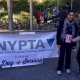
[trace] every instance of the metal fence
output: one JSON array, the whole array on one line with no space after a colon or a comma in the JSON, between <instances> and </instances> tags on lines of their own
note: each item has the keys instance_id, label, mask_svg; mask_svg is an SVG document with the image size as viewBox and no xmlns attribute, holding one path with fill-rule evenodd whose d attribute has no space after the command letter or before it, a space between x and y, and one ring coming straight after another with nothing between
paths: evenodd
<instances>
[{"instance_id":1,"label":"metal fence","mask_svg":"<svg viewBox=\"0 0 80 80\"><path fill-rule=\"evenodd\" d=\"M24 33L32 34L31 33L33 34L34 32L36 34L49 32L55 32L57 30L28 30L20 31L22 30L18 31L19 30L13 31L6 31L2 30L4 31L0 31L0 34L18 34L23 32Z\"/></svg>"},{"instance_id":2,"label":"metal fence","mask_svg":"<svg viewBox=\"0 0 80 80\"><path fill-rule=\"evenodd\" d=\"M40 25L42 26L41 27L40 30L36 30L36 25L37 24L33 25L33 30L32 31L30 30L26 30L21 28L24 27L22 24L22 27L20 27L17 25L18 23L13 26L15 31L10 32L9 30L10 29L5 26L9 26L3 21L0 21L0 27L4 27L0 30L0 33L4 33L2 32L8 33L12 33L16 32L16 33L24 31L25 33L25 31L30 32L49 32L57 30L57 29L59 25L59 18L55 18L52 20L50 20L46 23L48 23L48 26L45 27L44 23ZM25 25L26 28L28 26L26 25ZM5 27L6 27L6 28L5 29ZM18 29L15 29L16 28Z\"/></svg>"}]
</instances>

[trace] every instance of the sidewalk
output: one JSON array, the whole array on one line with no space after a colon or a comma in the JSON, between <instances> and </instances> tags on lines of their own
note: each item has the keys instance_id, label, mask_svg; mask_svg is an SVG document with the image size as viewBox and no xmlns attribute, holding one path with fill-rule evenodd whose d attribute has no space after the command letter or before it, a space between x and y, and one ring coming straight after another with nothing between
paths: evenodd
<instances>
[{"instance_id":1,"label":"sidewalk","mask_svg":"<svg viewBox=\"0 0 80 80\"><path fill-rule=\"evenodd\" d=\"M65 73L67 72L63 72L62 76L60 76L56 74L56 70L57 66L58 58L46 59L44 59L44 63L41 65L33 66L21 67L6 69L0 69L0 80L80 80L80 75L76 75L75 71L78 70L78 66L77 62L75 58L76 58L76 54L73 50L72 55L72 62L71 67L72 73L70 74Z\"/></svg>"}]
</instances>

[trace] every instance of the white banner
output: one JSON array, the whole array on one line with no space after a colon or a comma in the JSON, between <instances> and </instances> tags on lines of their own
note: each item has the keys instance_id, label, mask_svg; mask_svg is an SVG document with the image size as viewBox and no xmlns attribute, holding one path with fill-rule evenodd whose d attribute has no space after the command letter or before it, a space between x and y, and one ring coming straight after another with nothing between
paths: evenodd
<instances>
[{"instance_id":1,"label":"white banner","mask_svg":"<svg viewBox=\"0 0 80 80\"><path fill-rule=\"evenodd\" d=\"M45 58L58 57L58 49L56 43L56 32L51 32L47 33L35 34L24 35L12 34L14 35L8 34L6 34L0 35L0 56L8 56L12 55L25 54L35 54L36 53L37 54L42 53L44 57Z\"/></svg>"},{"instance_id":2,"label":"white banner","mask_svg":"<svg viewBox=\"0 0 80 80\"><path fill-rule=\"evenodd\" d=\"M9 57L13 56L13 58L16 54L16 56L20 55L24 55L37 54L42 54L43 56L43 58L45 58L58 57L58 49L56 43L56 32L49 32L47 33L33 34L24 35L12 34L4 34L2 35L1 33L0 38L0 57L4 57L4 56ZM1 58L2 60L0 60L0 61L4 60ZM13 59L12 57L11 59Z\"/></svg>"},{"instance_id":3,"label":"white banner","mask_svg":"<svg viewBox=\"0 0 80 80\"><path fill-rule=\"evenodd\" d=\"M32 54L28 55L23 55L9 56L5 57L7 56L3 56L0 58L1 62L0 65L1 63L2 68L16 67L20 66L24 66L35 65L42 64L43 62L43 58L42 54Z\"/></svg>"}]
</instances>

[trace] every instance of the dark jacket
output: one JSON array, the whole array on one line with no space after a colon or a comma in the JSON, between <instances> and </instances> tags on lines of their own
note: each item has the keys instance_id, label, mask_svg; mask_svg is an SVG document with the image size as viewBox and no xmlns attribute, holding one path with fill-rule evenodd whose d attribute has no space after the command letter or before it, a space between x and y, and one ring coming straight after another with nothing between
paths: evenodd
<instances>
[{"instance_id":1,"label":"dark jacket","mask_svg":"<svg viewBox=\"0 0 80 80\"><path fill-rule=\"evenodd\" d=\"M65 11L61 11L58 16L59 18L60 16L60 21L64 21L67 15L66 11L64 10Z\"/></svg>"},{"instance_id":2,"label":"dark jacket","mask_svg":"<svg viewBox=\"0 0 80 80\"><path fill-rule=\"evenodd\" d=\"M66 6L65 9L66 10L70 11L71 9L71 8Z\"/></svg>"},{"instance_id":3,"label":"dark jacket","mask_svg":"<svg viewBox=\"0 0 80 80\"><path fill-rule=\"evenodd\" d=\"M64 21L60 21L58 30L57 31L57 45L61 45L61 34L63 29ZM75 30L76 28L75 33L75 37L77 37L77 24L75 22ZM75 47L75 42L74 45Z\"/></svg>"},{"instance_id":4,"label":"dark jacket","mask_svg":"<svg viewBox=\"0 0 80 80\"><path fill-rule=\"evenodd\" d=\"M78 30L78 34L80 37L80 23L79 21Z\"/></svg>"}]
</instances>

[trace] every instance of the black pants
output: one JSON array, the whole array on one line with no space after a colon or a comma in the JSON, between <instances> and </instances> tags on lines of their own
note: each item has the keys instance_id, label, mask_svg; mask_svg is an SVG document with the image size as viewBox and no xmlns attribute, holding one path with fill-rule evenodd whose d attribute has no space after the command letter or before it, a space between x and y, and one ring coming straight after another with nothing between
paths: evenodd
<instances>
[{"instance_id":1,"label":"black pants","mask_svg":"<svg viewBox=\"0 0 80 80\"><path fill-rule=\"evenodd\" d=\"M53 23L56 23L57 22L56 18L58 17L54 16L52 18Z\"/></svg>"},{"instance_id":2,"label":"black pants","mask_svg":"<svg viewBox=\"0 0 80 80\"><path fill-rule=\"evenodd\" d=\"M47 18L44 18L44 23L47 23Z\"/></svg>"},{"instance_id":3,"label":"black pants","mask_svg":"<svg viewBox=\"0 0 80 80\"><path fill-rule=\"evenodd\" d=\"M80 46L77 54L77 59L79 67L79 72L80 70Z\"/></svg>"},{"instance_id":4,"label":"black pants","mask_svg":"<svg viewBox=\"0 0 80 80\"><path fill-rule=\"evenodd\" d=\"M64 62L64 57L65 59L65 69L70 69L71 61L71 56L72 44L71 43L67 43L63 42L61 43L60 54L58 63L58 67L57 70L62 70L62 69ZM66 54L66 55L65 56L65 54Z\"/></svg>"}]
</instances>

